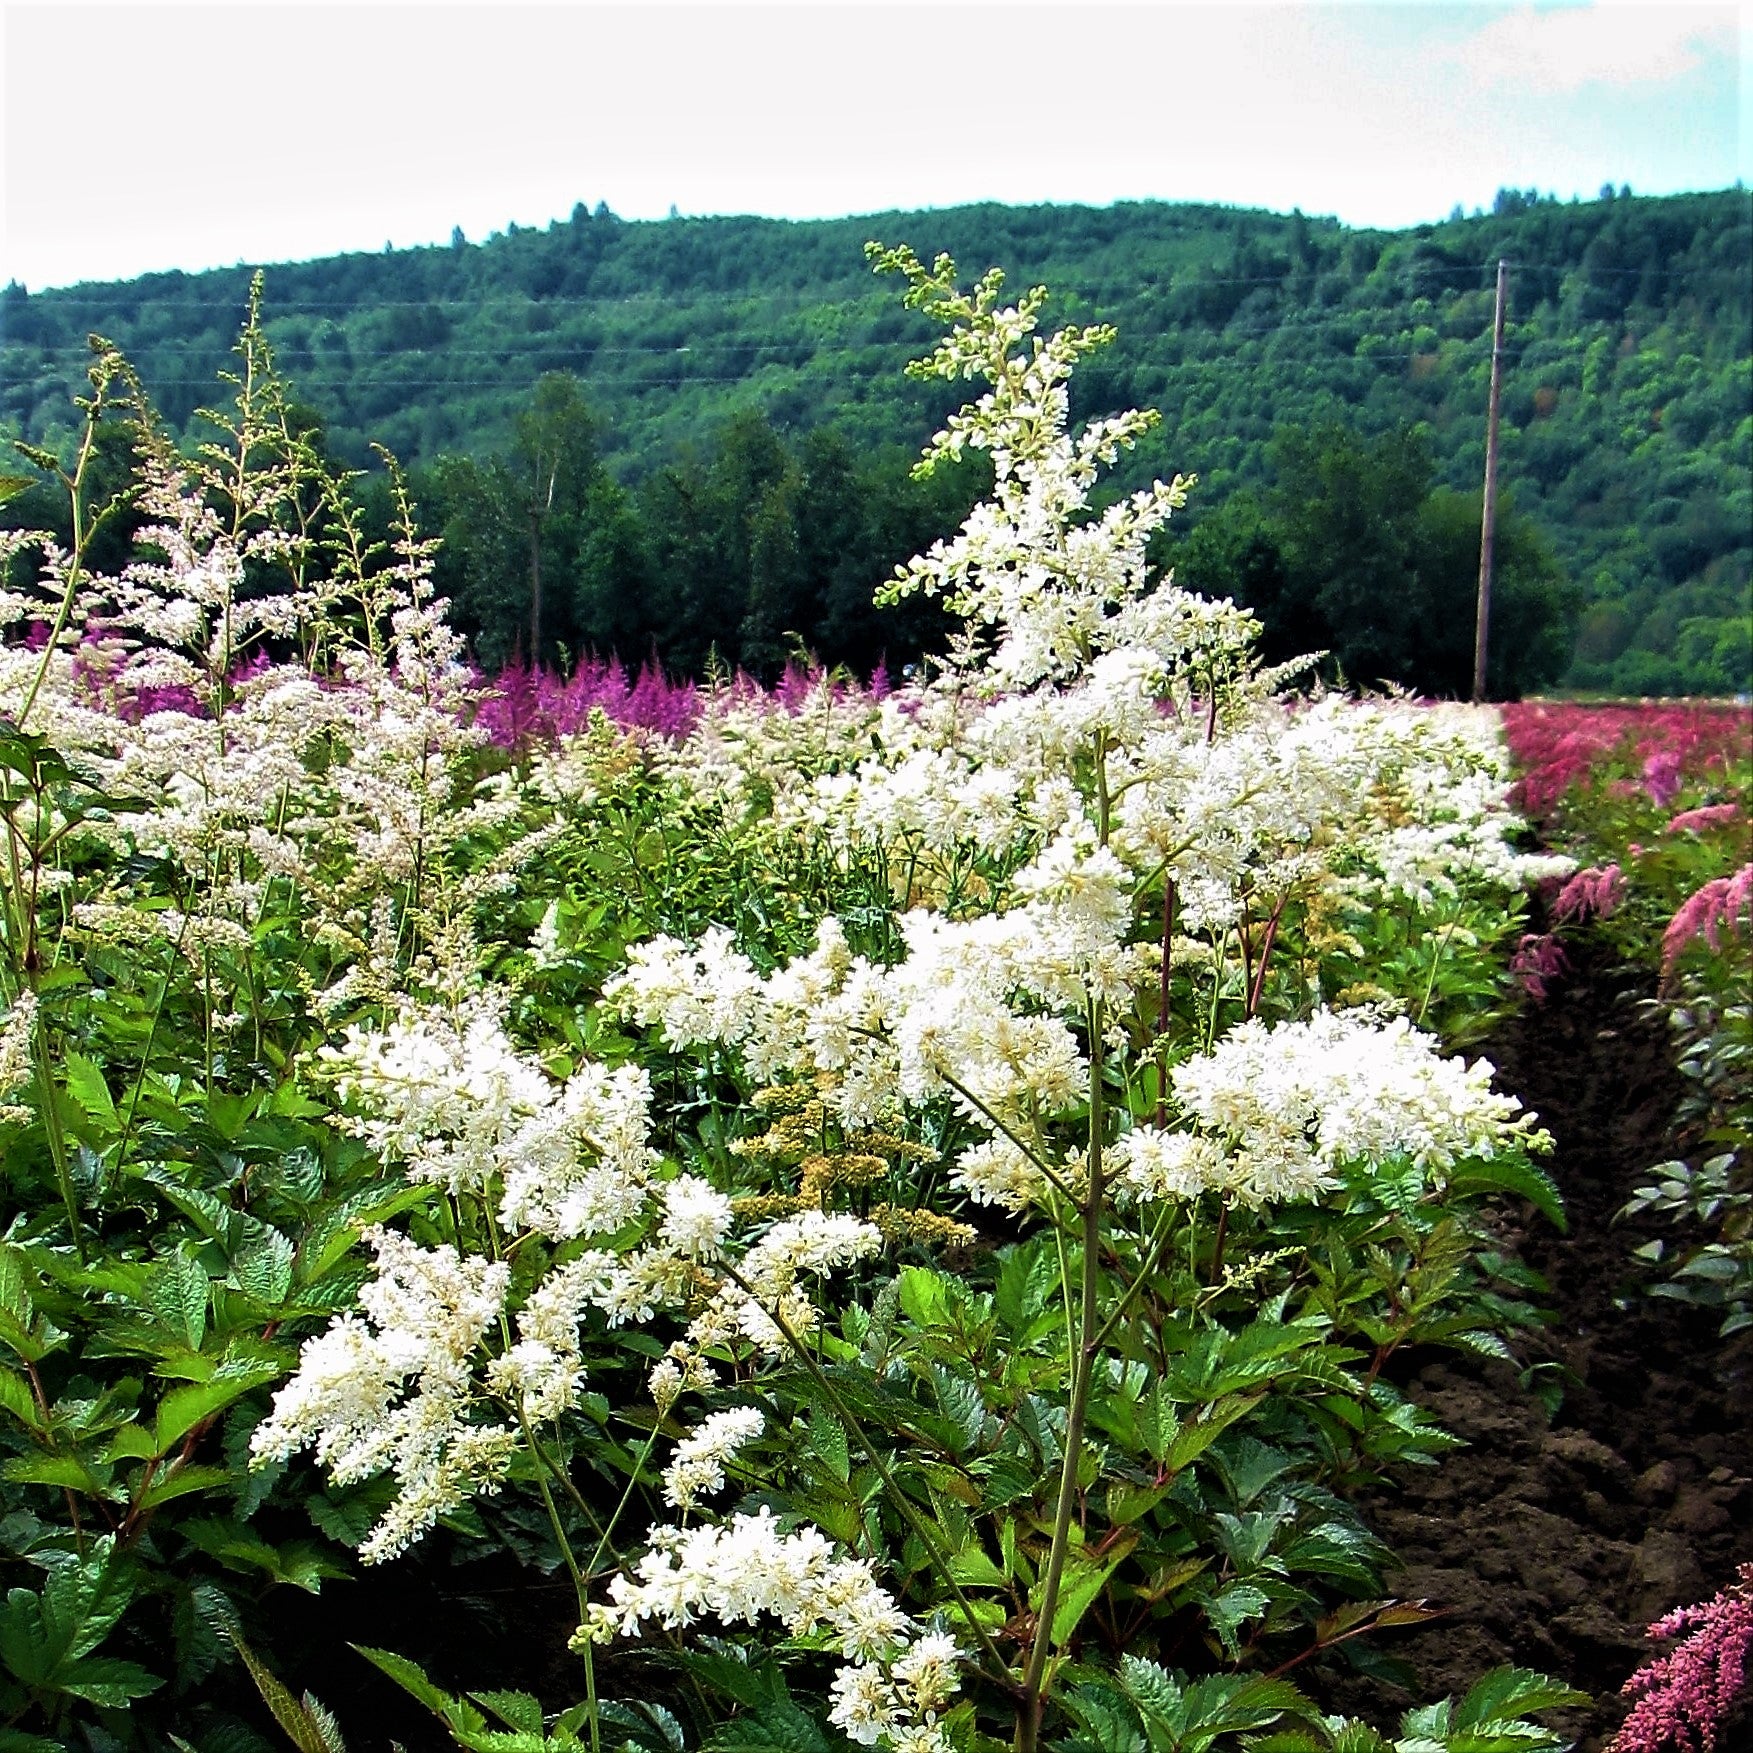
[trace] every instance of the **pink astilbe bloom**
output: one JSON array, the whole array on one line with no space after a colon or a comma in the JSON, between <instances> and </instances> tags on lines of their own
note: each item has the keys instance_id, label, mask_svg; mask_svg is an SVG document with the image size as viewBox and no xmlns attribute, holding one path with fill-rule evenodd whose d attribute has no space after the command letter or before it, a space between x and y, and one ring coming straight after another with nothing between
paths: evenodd
<instances>
[{"instance_id":1,"label":"pink astilbe bloom","mask_svg":"<svg viewBox=\"0 0 1753 1753\"><path fill-rule=\"evenodd\" d=\"M1551 915L1554 923L1582 922L1591 917L1605 918L1616 910L1624 898L1625 886L1620 866L1616 862L1603 867L1580 870L1567 881L1554 902Z\"/></svg>"},{"instance_id":2,"label":"pink astilbe bloom","mask_svg":"<svg viewBox=\"0 0 1753 1753\"><path fill-rule=\"evenodd\" d=\"M1557 938L1549 934L1527 934L1522 937L1509 966L1511 973L1535 1003L1543 1003L1548 996L1551 983L1568 968L1568 961Z\"/></svg>"},{"instance_id":3,"label":"pink astilbe bloom","mask_svg":"<svg viewBox=\"0 0 1753 1753\"><path fill-rule=\"evenodd\" d=\"M1667 822L1664 831L1670 834L1685 831L1699 832L1732 824L1740 818L1740 807L1732 801L1719 804L1698 807L1679 813Z\"/></svg>"},{"instance_id":4,"label":"pink astilbe bloom","mask_svg":"<svg viewBox=\"0 0 1753 1753\"><path fill-rule=\"evenodd\" d=\"M1723 930L1739 935L1741 914L1753 908L1753 862L1733 874L1706 882L1681 906L1663 935L1662 966L1665 977L1686 946L1702 934L1712 949L1721 949Z\"/></svg>"},{"instance_id":5,"label":"pink astilbe bloom","mask_svg":"<svg viewBox=\"0 0 1753 1753\"><path fill-rule=\"evenodd\" d=\"M1678 1647L1635 1672L1624 1685L1623 1694L1637 1701L1607 1753L1711 1753L1718 1745L1717 1732L1744 1689L1748 1653L1753 1644L1753 1565L1742 1565L1737 1580L1708 1602L1675 1610L1647 1627L1650 1639L1664 1639L1689 1634Z\"/></svg>"},{"instance_id":6,"label":"pink astilbe bloom","mask_svg":"<svg viewBox=\"0 0 1753 1753\"><path fill-rule=\"evenodd\" d=\"M485 690L474 721L497 746L514 749L547 744L585 730L594 711L600 710L620 728L643 730L677 741L683 740L701 713L700 691L694 682L671 682L654 662L646 664L633 678L619 660L585 657L567 677L519 662L508 664Z\"/></svg>"}]
</instances>

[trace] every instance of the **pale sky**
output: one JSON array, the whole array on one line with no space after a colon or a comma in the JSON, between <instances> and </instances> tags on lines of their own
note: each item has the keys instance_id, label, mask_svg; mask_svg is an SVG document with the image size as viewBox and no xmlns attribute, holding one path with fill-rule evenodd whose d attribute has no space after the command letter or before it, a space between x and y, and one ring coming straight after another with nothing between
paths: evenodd
<instances>
[{"instance_id":1,"label":"pale sky","mask_svg":"<svg viewBox=\"0 0 1753 1753\"><path fill-rule=\"evenodd\" d=\"M5 5L0 49L0 278L40 287L446 241L457 224L471 240L606 201L624 219L736 212L805 219L978 201L1198 200L1336 215L1351 224L1394 227L1487 205L1502 185L1593 197L1605 181L1650 194L1724 187L1750 174L1753 33L1745 6L1586 0L1535 6L1443 0L1089 4L682 4L604 5L58 3Z\"/></svg>"}]
</instances>

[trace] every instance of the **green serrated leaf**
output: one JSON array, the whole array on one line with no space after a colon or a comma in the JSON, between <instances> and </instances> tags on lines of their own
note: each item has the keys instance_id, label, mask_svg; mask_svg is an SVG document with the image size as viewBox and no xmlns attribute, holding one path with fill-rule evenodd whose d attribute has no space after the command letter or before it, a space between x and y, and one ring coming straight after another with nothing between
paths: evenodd
<instances>
[{"instance_id":1,"label":"green serrated leaf","mask_svg":"<svg viewBox=\"0 0 1753 1753\"><path fill-rule=\"evenodd\" d=\"M1501 1155L1493 1158L1472 1161L1457 1167L1449 1177L1450 1193L1465 1195L1504 1192L1517 1195L1527 1200L1563 1234L1569 1230L1562 1199L1556 1184L1546 1172L1523 1156Z\"/></svg>"},{"instance_id":2,"label":"green serrated leaf","mask_svg":"<svg viewBox=\"0 0 1753 1753\"><path fill-rule=\"evenodd\" d=\"M292 1242L278 1230L269 1228L239 1252L232 1262L232 1275L239 1288L259 1303L275 1307L285 1300L291 1287L295 1252Z\"/></svg>"},{"instance_id":3,"label":"green serrated leaf","mask_svg":"<svg viewBox=\"0 0 1753 1753\"><path fill-rule=\"evenodd\" d=\"M9 1458L0 1469L0 1475L13 1482L44 1485L104 1497L112 1496L109 1482L84 1462L74 1457L37 1454Z\"/></svg>"},{"instance_id":4,"label":"green serrated leaf","mask_svg":"<svg viewBox=\"0 0 1753 1753\"><path fill-rule=\"evenodd\" d=\"M978 1587L1002 1587L1006 1580L1005 1573L979 1545L970 1545L950 1558L948 1569L953 1580L965 1586Z\"/></svg>"},{"instance_id":5,"label":"green serrated leaf","mask_svg":"<svg viewBox=\"0 0 1753 1753\"><path fill-rule=\"evenodd\" d=\"M1239 1654L1237 1633L1243 1624L1264 1614L1270 1604L1269 1598L1259 1589L1249 1584L1233 1583L1204 1602L1207 1614L1225 1648L1233 1659Z\"/></svg>"},{"instance_id":6,"label":"green serrated leaf","mask_svg":"<svg viewBox=\"0 0 1753 1753\"><path fill-rule=\"evenodd\" d=\"M222 1466L199 1465L174 1467L152 1482L137 1500L143 1509L154 1509L166 1502L201 1491L222 1489L234 1483L230 1471Z\"/></svg>"},{"instance_id":7,"label":"green serrated leaf","mask_svg":"<svg viewBox=\"0 0 1753 1753\"><path fill-rule=\"evenodd\" d=\"M1589 1698L1548 1675L1535 1671L1506 1666L1494 1669L1478 1680L1454 1706L1453 1721L1455 1728L1473 1728L1541 1710L1588 1704Z\"/></svg>"},{"instance_id":8,"label":"green serrated leaf","mask_svg":"<svg viewBox=\"0 0 1753 1753\"><path fill-rule=\"evenodd\" d=\"M927 1368L940 1409L953 1427L960 1441L956 1451L958 1455L967 1454L978 1442L985 1427L986 1409L982 1393L978 1383L942 1364L934 1363Z\"/></svg>"},{"instance_id":9,"label":"green serrated leaf","mask_svg":"<svg viewBox=\"0 0 1753 1753\"><path fill-rule=\"evenodd\" d=\"M158 1403L155 1420L155 1438L159 1453L165 1453L198 1424L210 1419L255 1387L278 1377L283 1372L275 1365L236 1366L224 1364L210 1379L171 1389Z\"/></svg>"},{"instance_id":10,"label":"green serrated leaf","mask_svg":"<svg viewBox=\"0 0 1753 1753\"><path fill-rule=\"evenodd\" d=\"M307 1696L303 1701L295 1697L234 1628L230 1636L259 1694L276 1722L300 1753L337 1753L338 1734L333 1732L333 1719Z\"/></svg>"},{"instance_id":11,"label":"green serrated leaf","mask_svg":"<svg viewBox=\"0 0 1753 1753\"><path fill-rule=\"evenodd\" d=\"M0 1367L0 1407L33 1431L41 1430L40 1414L33 1394L25 1378L8 1369Z\"/></svg>"},{"instance_id":12,"label":"green serrated leaf","mask_svg":"<svg viewBox=\"0 0 1753 1753\"><path fill-rule=\"evenodd\" d=\"M146 1286L148 1303L161 1322L194 1350L199 1349L205 1331L210 1291L210 1278L204 1267L184 1254L176 1254L161 1262Z\"/></svg>"},{"instance_id":13,"label":"green serrated leaf","mask_svg":"<svg viewBox=\"0 0 1753 1753\"><path fill-rule=\"evenodd\" d=\"M465 1699L453 1697L437 1687L417 1664L393 1652L367 1646L351 1645L357 1652L417 1700L438 1715L455 1731L477 1733L488 1728L487 1718L476 1707Z\"/></svg>"},{"instance_id":14,"label":"green serrated leaf","mask_svg":"<svg viewBox=\"0 0 1753 1753\"><path fill-rule=\"evenodd\" d=\"M1079 1548L1068 1554L1052 1619L1051 1643L1055 1649L1063 1649L1069 1642L1085 1614L1103 1592L1110 1577L1138 1543L1139 1536L1136 1530L1128 1529L1115 1538L1100 1558L1088 1556ZM1031 1605L1040 1612L1039 1585L1031 1595Z\"/></svg>"},{"instance_id":15,"label":"green serrated leaf","mask_svg":"<svg viewBox=\"0 0 1753 1753\"><path fill-rule=\"evenodd\" d=\"M149 1694L163 1685L164 1681L137 1664L116 1658L88 1657L59 1668L53 1682L59 1690L100 1706L115 1709L125 1708L133 1699Z\"/></svg>"},{"instance_id":16,"label":"green serrated leaf","mask_svg":"<svg viewBox=\"0 0 1753 1753\"><path fill-rule=\"evenodd\" d=\"M62 1055L63 1076L67 1091L89 1119L97 1124L105 1136L113 1135L118 1129L117 1113L101 1068L91 1059L70 1049Z\"/></svg>"},{"instance_id":17,"label":"green serrated leaf","mask_svg":"<svg viewBox=\"0 0 1753 1753\"><path fill-rule=\"evenodd\" d=\"M28 1328L34 1317L34 1304L29 1286L31 1279L29 1264L22 1250L11 1244L0 1244L0 1310L9 1315L23 1328Z\"/></svg>"},{"instance_id":18,"label":"green serrated leaf","mask_svg":"<svg viewBox=\"0 0 1753 1753\"><path fill-rule=\"evenodd\" d=\"M839 1416L823 1403L812 1403L808 1414L807 1431L810 1447L827 1465L836 1478L845 1483L850 1479L850 1454L848 1436Z\"/></svg>"},{"instance_id":19,"label":"green serrated leaf","mask_svg":"<svg viewBox=\"0 0 1753 1753\"><path fill-rule=\"evenodd\" d=\"M499 1718L511 1730L540 1735L543 1730L543 1711L540 1701L526 1693L500 1690L470 1692L468 1697Z\"/></svg>"}]
</instances>

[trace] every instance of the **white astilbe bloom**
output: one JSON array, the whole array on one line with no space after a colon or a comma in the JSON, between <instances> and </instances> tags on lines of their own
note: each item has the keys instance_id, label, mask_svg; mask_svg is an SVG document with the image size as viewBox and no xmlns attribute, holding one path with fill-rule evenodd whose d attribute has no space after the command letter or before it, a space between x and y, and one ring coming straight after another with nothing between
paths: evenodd
<instances>
[{"instance_id":1,"label":"white astilbe bloom","mask_svg":"<svg viewBox=\"0 0 1753 1753\"><path fill-rule=\"evenodd\" d=\"M324 1049L342 1094L363 1111L347 1119L350 1129L415 1180L480 1193L498 1186L500 1218L512 1230L533 1229L555 1240L614 1232L641 1214L657 1154L650 1145L650 1082L643 1069L631 1064L611 1069L587 1061L562 1085L511 1042L493 1004L477 999L452 1012L428 1006L410 1006L384 1030L348 1029L339 1048Z\"/></svg>"},{"instance_id":2,"label":"white astilbe bloom","mask_svg":"<svg viewBox=\"0 0 1753 1753\"><path fill-rule=\"evenodd\" d=\"M483 1192L500 1163L510 1134L551 1103L551 1080L511 1044L494 1006L479 1002L454 1015L431 1007L411 1006L382 1030L350 1026L338 1046L323 1050L341 1095L364 1111L346 1123L382 1159L399 1162L410 1179L436 1184L452 1191Z\"/></svg>"},{"instance_id":3,"label":"white astilbe bloom","mask_svg":"<svg viewBox=\"0 0 1753 1753\"><path fill-rule=\"evenodd\" d=\"M1045 1197L1051 1183L1036 1162L1008 1136L994 1136L964 1150L957 1160L950 1180L977 1203L995 1205L1018 1213Z\"/></svg>"},{"instance_id":4,"label":"white astilbe bloom","mask_svg":"<svg viewBox=\"0 0 1753 1753\"><path fill-rule=\"evenodd\" d=\"M604 997L639 1022L658 1024L671 1044L680 1047L710 1041L736 1043L752 1029L762 983L752 964L735 947L731 932L713 925L693 950L665 935L628 949L626 968L604 985Z\"/></svg>"},{"instance_id":5,"label":"white astilbe bloom","mask_svg":"<svg viewBox=\"0 0 1753 1753\"><path fill-rule=\"evenodd\" d=\"M819 776L809 787L775 799L775 821L780 825L823 830L837 844L894 847L915 845L937 853L969 845L1001 856L1028 831L1021 774L999 764L976 764L956 749L922 748L908 751L893 765L874 759L861 762L854 770Z\"/></svg>"},{"instance_id":6,"label":"white astilbe bloom","mask_svg":"<svg viewBox=\"0 0 1753 1753\"><path fill-rule=\"evenodd\" d=\"M564 952L560 946L559 927L560 910L558 901L552 901L547 907L532 934L529 949L533 966L543 969L552 968L564 960Z\"/></svg>"},{"instance_id":7,"label":"white astilbe bloom","mask_svg":"<svg viewBox=\"0 0 1753 1753\"><path fill-rule=\"evenodd\" d=\"M788 690L782 699L741 684L707 693L698 721L679 746L655 741L651 749L653 766L697 801L714 804L734 816L743 814L759 798L774 798L854 760L870 746L872 735L892 717L885 704L856 689L843 689L824 673L799 698Z\"/></svg>"},{"instance_id":8,"label":"white astilbe bloom","mask_svg":"<svg viewBox=\"0 0 1753 1753\"><path fill-rule=\"evenodd\" d=\"M649 1173L659 1160L649 1141L651 1085L645 1069L629 1063L612 1069L588 1061L579 1067L544 1108L519 1125L507 1141L500 1213L506 1226L532 1229L557 1240L612 1233L640 1214L646 1202Z\"/></svg>"},{"instance_id":9,"label":"white astilbe bloom","mask_svg":"<svg viewBox=\"0 0 1753 1753\"><path fill-rule=\"evenodd\" d=\"M1223 1189L1227 1184L1227 1162L1222 1148L1210 1138L1141 1124L1121 1136L1106 1152L1106 1167L1117 1198L1127 1200L1191 1199L1210 1189Z\"/></svg>"},{"instance_id":10,"label":"white astilbe bloom","mask_svg":"<svg viewBox=\"0 0 1753 1753\"><path fill-rule=\"evenodd\" d=\"M1092 422L1076 439L1068 433L1069 402L1064 385L1077 356L1108 337L1104 330L1062 331L1012 359L1006 349L1032 331L1041 300L1032 296L1007 312L993 313L984 334L958 328L939 345L929 368L943 376L985 375L994 387L958 416L927 450L927 457L956 454L969 445L990 451L995 469L994 498L975 507L958 533L899 569L890 592L940 594L973 624L994 629L984 674L996 692L1075 672L1102 639L1109 610L1137 594L1144 582L1147 539L1185 501L1185 482L1155 483L1080 523L1098 473L1155 424L1155 413L1132 412Z\"/></svg>"},{"instance_id":11,"label":"white astilbe bloom","mask_svg":"<svg viewBox=\"0 0 1753 1753\"><path fill-rule=\"evenodd\" d=\"M741 1450L760 1436L766 1426L763 1414L754 1408L735 1408L710 1414L689 1436L679 1441L662 1479L665 1501L678 1509L696 1509L701 1497L720 1490L725 1482L725 1467Z\"/></svg>"},{"instance_id":12,"label":"white astilbe bloom","mask_svg":"<svg viewBox=\"0 0 1753 1753\"><path fill-rule=\"evenodd\" d=\"M955 1667L961 1652L941 1632L921 1630L877 1582L868 1561L841 1556L813 1524L785 1534L766 1507L757 1516L736 1515L723 1525L651 1529L648 1550L630 1575L620 1574L609 1583L609 1603L594 1606L579 1635L596 1641L636 1634L647 1619L675 1631L709 1615L727 1626L759 1624L763 1618L777 1619L792 1638L822 1633L849 1663L834 1678L832 1720L860 1743L939 1753L947 1746L937 1726L938 1715L957 1689Z\"/></svg>"},{"instance_id":13,"label":"white astilbe bloom","mask_svg":"<svg viewBox=\"0 0 1753 1753\"><path fill-rule=\"evenodd\" d=\"M15 995L0 1033L0 1120L29 1120L33 1110L17 1105L4 1104L3 1099L29 1080L33 1073L32 1050L38 1002L35 992L27 988Z\"/></svg>"},{"instance_id":14,"label":"white astilbe bloom","mask_svg":"<svg viewBox=\"0 0 1753 1753\"><path fill-rule=\"evenodd\" d=\"M800 1281L837 1272L881 1250L881 1230L850 1215L810 1209L771 1225L731 1264L719 1258L729 1246L728 1228L719 1227L729 1202L694 1177L683 1177L659 1191L666 1197L655 1243L620 1254L598 1249L582 1257L596 1272L588 1296L613 1326L648 1323L661 1312L691 1311L685 1336L651 1372L652 1397L666 1411L684 1391L711 1387L716 1375L702 1353L751 1347L769 1357L781 1356L819 1324L819 1312ZM711 1257L694 1251L710 1238ZM672 1202L667 1189L686 1183Z\"/></svg>"},{"instance_id":15,"label":"white astilbe bloom","mask_svg":"<svg viewBox=\"0 0 1753 1753\"><path fill-rule=\"evenodd\" d=\"M667 1414L686 1391L705 1392L717 1384L717 1375L712 1367L689 1342L683 1341L672 1346L669 1353L655 1364L649 1374L648 1385L654 1403L661 1414Z\"/></svg>"},{"instance_id":16,"label":"white astilbe bloom","mask_svg":"<svg viewBox=\"0 0 1753 1753\"><path fill-rule=\"evenodd\" d=\"M282 1460L309 1446L337 1485L353 1484L389 1470L397 1482L397 1496L360 1549L364 1563L394 1557L446 1513L480 1492L497 1490L516 1443L512 1429L471 1420L471 1366L484 1334L502 1311L509 1277L506 1264L461 1256L452 1248L423 1249L396 1233L379 1228L366 1233L377 1256L378 1272L358 1293L359 1312L338 1316L323 1333L304 1342L297 1372L276 1395L271 1412L251 1437L252 1463Z\"/></svg>"},{"instance_id":17,"label":"white astilbe bloom","mask_svg":"<svg viewBox=\"0 0 1753 1753\"><path fill-rule=\"evenodd\" d=\"M665 1214L659 1231L661 1242L679 1254L707 1263L717 1258L732 1220L732 1201L699 1176L684 1174L665 1184L660 1189Z\"/></svg>"},{"instance_id":18,"label":"white astilbe bloom","mask_svg":"<svg viewBox=\"0 0 1753 1753\"><path fill-rule=\"evenodd\" d=\"M666 936L630 950L627 970L606 985L605 997L636 1022L658 1025L677 1049L709 1042L740 1048L751 1075L767 1079L790 1073L822 1080L829 1103L848 1124L864 1125L894 1113L900 1105L952 1092L974 1120L1031 1107L1055 1114L1077 1104L1088 1088L1088 1063L1066 1016L1082 1018L1092 997L1123 1004L1150 972L1150 955L1122 942L1131 922L1130 877L1113 853L1066 834L1017 877L1018 906L960 921L921 908L900 917L905 957L887 968L851 955L837 920L823 921L816 950L764 979L716 927L696 951Z\"/></svg>"},{"instance_id":19,"label":"white astilbe bloom","mask_svg":"<svg viewBox=\"0 0 1753 1753\"><path fill-rule=\"evenodd\" d=\"M770 1301L780 1299L804 1274L823 1274L844 1268L881 1250L881 1231L850 1214L810 1209L775 1223L748 1251L741 1263L740 1274L757 1297Z\"/></svg>"},{"instance_id":20,"label":"white astilbe bloom","mask_svg":"<svg viewBox=\"0 0 1753 1753\"><path fill-rule=\"evenodd\" d=\"M1247 1204L1313 1198L1343 1165L1403 1157L1440 1176L1462 1159L1540 1147L1548 1142L1516 1098L1491 1091L1491 1065L1440 1056L1435 1039L1398 1018L1383 1025L1357 1013L1321 1012L1306 1021L1267 1026L1254 1019L1233 1030L1214 1051L1176 1066L1169 1079L1178 1105L1226 1155L1219 1185Z\"/></svg>"},{"instance_id":21,"label":"white astilbe bloom","mask_svg":"<svg viewBox=\"0 0 1753 1753\"><path fill-rule=\"evenodd\" d=\"M578 1403L585 1379L578 1335L587 1308L597 1301L605 1279L601 1255L590 1252L551 1270L526 1299L517 1316L518 1341L487 1366L487 1380L496 1391L519 1402L526 1418L534 1422L550 1419Z\"/></svg>"}]
</instances>

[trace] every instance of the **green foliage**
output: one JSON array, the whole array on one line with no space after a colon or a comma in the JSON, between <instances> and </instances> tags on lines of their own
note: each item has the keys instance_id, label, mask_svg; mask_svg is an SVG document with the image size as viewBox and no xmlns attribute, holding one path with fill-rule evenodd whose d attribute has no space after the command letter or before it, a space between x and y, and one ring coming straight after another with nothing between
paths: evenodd
<instances>
[{"instance_id":1,"label":"green foliage","mask_svg":"<svg viewBox=\"0 0 1753 1753\"><path fill-rule=\"evenodd\" d=\"M1407 1711L1394 1739L1350 1719L1325 1717L1291 1684L1268 1677L1214 1677L1190 1683L1151 1662L1123 1657L1114 1682L1090 1681L1077 1685L1066 1702L1081 1732L1064 1744L1068 1753L1205 1753L1225 1735L1247 1735L1250 1753L1558 1753L1566 1739L1531 1719L1534 1713L1588 1702L1589 1697L1526 1670L1502 1667L1483 1677L1461 1698Z\"/></svg>"},{"instance_id":2,"label":"green foliage","mask_svg":"<svg viewBox=\"0 0 1753 1753\"><path fill-rule=\"evenodd\" d=\"M1734 948L1722 955L1694 957L1666 1008L1687 1090L1676 1124L1691 1157L1655 1165L1619 1214L1621 1218L1654 1217L1679 1230L1679 1235L1654 1238L1635 1251L1640 1259L1665 1271L1668 1277L1651 1288L1657 1294L1720 1312L1723 1337L1753 1327L1753 1007Z\"/></svg>"},{"instance_id":3,"label":"green foliage","mask_svg":"<svg viewBox=\"0 0 1753 1753\"><path fill-rule=\"evenodd\" d=\"M941 616L927 604L879 610L871 598L896 565L959 521L973 498L966 470L928 484L915 481L899 457L857 458L838 431L820 429L791 446L759 412L740 413L629 491L613 481L599 458L576 378L552 373L538 383L534 407L519 417L515 449L482 465L463 455L444 458L416 477L429 526L444 537L436 575L481 662L490 668L533 654L552 666L582 652L617 653L634 665L654 651L671 672L700 676L721 661L770 682L803 647L825 664L904 665L941 641ZM541 582L542 627L534 627L535 584Z\"/></svg>"},{"instance_id":4,"label":"green foliage","mask_svg":"<svg viewBox=\"0 0 1753 1753\"><path fill-rule=\"evenodd\" d=\"M1262 648L1269 658L1286 662L1309 650L1328 653L1335 672L1358 685L1396 683L1435 696L1464 697L1471 687L1480 518L1478 497L1436 485L1427 428L1404 429L1367 441L1352 427L1334 423L1311 428L1280 427L1268 451L1274 481L1263 499L1242 491L1205 519L1179 549L1166 550L1181 584L1209 595L1230 594L1254 609L1268 629ZM1488 692L1501 700L1558 678L1569 657L1569 605L1557 566L1535 526L1499 503Z\"/></svg>"},{"instance_id":5,"label":"green foliage","mask_svg":"<svg viewBox=\"0 0 1753 1753\"><path fill-rule=\"evenodd\" d=\"M103 1644L137 1593L138 1573L110 1536L95 1542L86 1554L45 1553L40 1562L47 1575L39 1590L11 1587L0 1615L0 1706L11 1725L33 1717L52 1732L65 1725L80 1705L120 1711L162 1686L162 1680L132 1661L93 1653ZM9 1748L51 1748L60 1741L13 1733L6 1742Z\"/></svg>"}]
</instances>

